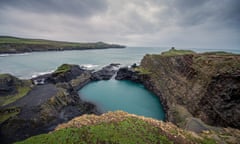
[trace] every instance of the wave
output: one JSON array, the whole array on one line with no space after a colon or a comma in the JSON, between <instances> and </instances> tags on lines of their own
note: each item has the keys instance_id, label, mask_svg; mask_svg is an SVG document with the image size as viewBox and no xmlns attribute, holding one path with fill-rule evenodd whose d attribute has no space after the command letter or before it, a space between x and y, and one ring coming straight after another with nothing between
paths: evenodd
<instances>
[{"instance_id":1,"label":"wave","mask_svg":"<svg viewBox=\"0 0 240 144\"><path fill-rule=\"evenodd\" d=\"M0 54L0 57L5 57L10 56L10 54Z\"/></svg>"},{"instance_id":2,"label":"wave","mask_svg":"<svg viewBox=\"0 0 240 144\"><path fill-rule=\"evenodd\" d=\"M53 70L49 71L41 72L34 73L31 77L32 78L38 77L38 76L47 74L52 73L55 71Z\"/></svg>"},{"instance_id":3,"label":"wave","mask_svg":"<svg viewBox=\"0 0 240 144\"><path fill-rule=\"evenodd\" d=\"M29 55L31 53L20 53L16 54L0 54L0 57L4 57L13 56L20 56Z\"/></svg>"},{"instance_id":4,"label":"wave","mask_svg":"<svg viewBox=\"0 0 240 144\"><path fill-rule=\"evenodd\" d=\"M86 69L91 70L95 68L99 67L99 65L89 64L83 64L81 65L80 66L80 67Z\"/></svg>"}]
</instances>

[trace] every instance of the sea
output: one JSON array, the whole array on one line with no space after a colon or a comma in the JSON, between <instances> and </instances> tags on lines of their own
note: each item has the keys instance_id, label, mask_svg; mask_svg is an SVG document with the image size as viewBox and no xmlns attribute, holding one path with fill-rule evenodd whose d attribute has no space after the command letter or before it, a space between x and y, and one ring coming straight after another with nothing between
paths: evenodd
<instances>
[{"instance_id":1,"label":"sea","mask_svg":"<svg viewBox=\"0 0 240 144\"><path fill-rule=\"evenodd\" d=\"M128 66L140 62L144 55L149 54L159 54L170 49L169 47L129 47L121 49L111 49L89 50L54 51L42 52L37 52L17 54L0 54L0 73L9 73L19 78L24 79L28 79L40 75L53 72L57 67L64 63L71 64L76 64L84 67L90 69L98 70L107 65L111 63L118 63L122 66ZM112 80L106 81L93 82L82 88L79 92L80 98L90 102L95 103L102 112L121 110L131 113L154 118L156 119L165 120L164 112L161 103L157 97L146 89L140 84L135 83L128 81L118 81L111 79ZM202 52L223 51L240 54L240 49L228 49L194 48L186 48L186 49L201 53Z\"/></svg>"}]
</instances>

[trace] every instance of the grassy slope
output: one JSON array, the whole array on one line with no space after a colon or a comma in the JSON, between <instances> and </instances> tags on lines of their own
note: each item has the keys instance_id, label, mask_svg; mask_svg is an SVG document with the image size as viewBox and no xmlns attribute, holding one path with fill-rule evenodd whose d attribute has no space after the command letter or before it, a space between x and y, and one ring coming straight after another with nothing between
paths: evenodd
<instances>
[{"instance_id":1,"label":"grassy slope","mask_svg":"<svg viewBox=\"0 0 240 144\"><path fill-rule=\"evenodd\" d=\"M8 74L0 74L0 80L3 79L13 79L14 83L16 87L17 92L13 94L2 96L0 96L0 107L5 106L16 101L26 95L31 89L31 84L30 80L20 80ZM13 107L9 109L0 109L0 124L5 121L11 117L12 117L18 114L21 111L17 108Z\"/></svg>"},{"instance_id":2,"label":"grassy slope","mask_svg":"<svg viewBox=\"0 0 240 144\"><path fill-rule=\"evenodd\" d=\"M202 143L211 144L215 143L214 141L205 137L196 137L190 133L179 129L170 123L166 123L152 119L137 116L118 111L119 112L110 112L105 114L101 116L87 115L80 117L75 118L66 124L57 128L58 130L48 134L44 134L32 137L22 142L18 142L18 144L43 143L92 143L92 144L97 143L140 143L138 144L153 143L169 144L178 143Z\"/></svg>"},{"instance_id":3,"label":"grassy slope","mask_svg":"<svg viewBox=\"0 0 240 144\"><path fill-rule=\"evenodd\" d=\"M20 51L20 52L30 48L31 46L32 51L37 50L39 51L39 48L48 50L63 49L65 50L70 49L89 49L114 48L114 47L119 48L121 47L122 48L123 46L112 44L107 44L102 42L90 43L83 43L71 42L57 41L38 39L30 39L13 37L5 36L0 36L0 52L8 52L9 49L15 49Z\"/></svg>"}]
</instances>

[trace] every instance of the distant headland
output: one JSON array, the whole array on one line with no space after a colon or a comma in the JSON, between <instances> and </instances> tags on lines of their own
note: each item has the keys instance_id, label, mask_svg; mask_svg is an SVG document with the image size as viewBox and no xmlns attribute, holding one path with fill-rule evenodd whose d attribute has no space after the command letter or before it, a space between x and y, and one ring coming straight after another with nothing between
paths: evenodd
<instances>
[{"instance_id":1,"label":"distant headland","mask_svg":"<svg viewBox=\"0 0 240 144\"><path fill-rule=\"evenodd\" d=\"M54 51L73 50L99 49L118 48L125 48L125 46L116 44L109 44L102 42L86 43L70 42L62 41L58 41L39 39L35 39L23 38L8 36L0 36L0 54L4 54L8 53L12 54L17 53L34 52L45 51Z\"/></svg>"}]
</instances>

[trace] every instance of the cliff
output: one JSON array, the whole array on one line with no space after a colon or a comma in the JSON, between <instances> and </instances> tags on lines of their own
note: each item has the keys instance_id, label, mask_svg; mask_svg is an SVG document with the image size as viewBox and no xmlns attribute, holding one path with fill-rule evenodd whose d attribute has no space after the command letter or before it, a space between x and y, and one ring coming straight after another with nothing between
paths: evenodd
<instances>
[{"instance_id":1,"label":"cliff","mask_svg":"<svg viewBox=\"0 0 240 144\"><path fill-rule=\"evenodd\" d=\"M24 143L24 144L33 143L90 143L94 144L97 143L117 143L121 144L130 143L137 143L141 144L150 143L159 143L170 144L174 143L179 144L192 144L196 143L203 144L226 143L238 143L240 139L239 137L240 133L240 130L228 129L222 129L217 132L211 131L206 131L198 134L181 129L169 122L164 122L153 119L135 115L120 111L110 112L100 115L102 116L90 115L85 115L77 117L66 123L60 125L52 132L32 137L21 142L18 142L19 144ZM231 137L233 132L237 137Z\"/></svg>"},{"instance_id":2,"label":"cliff","mask_svg":"<svg viewBox=\"0 0 240 144\"><path fill-rule=\"evenodd\" d=\"M194 117L199 118L206 123L210 125L216 126L240 128L240 56L223 52L198 54L190 51L169 50L171 51L163 53L160 55L147 55L142 59L140 67L130 69L130 77L120 69L120 70L116 79L128 79L142 82L145 86L156 94L161 100L166 112L167 120L176 124L182 127L186 127L190 119Z\"/></svg>"},{"instance_id":3,"label":"cliff","mask_svg":"<svg viewBox=\"0 0 240 144\"><path fill-rule=\"evenodd\" d=\"M53 51L72 50L77 50L94 49L98 49L117 48L124 48L126 47L121 45L115 44L108 44L103 42L89 43L81 43L71 42L57 41L38 39L31 39L21 38L6 36L0 36L0 54L7 53L22 53L26 52L43 51Z\"/></svg>"}]
</instances>

